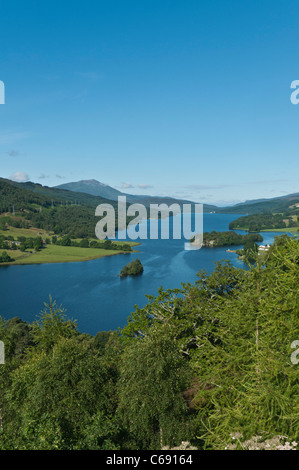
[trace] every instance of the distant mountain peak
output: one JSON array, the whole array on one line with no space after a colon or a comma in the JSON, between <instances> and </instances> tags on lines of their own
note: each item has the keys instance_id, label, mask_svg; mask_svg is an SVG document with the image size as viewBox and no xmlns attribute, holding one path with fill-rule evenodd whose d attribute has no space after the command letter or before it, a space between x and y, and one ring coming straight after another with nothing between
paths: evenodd
<instances>
[{"instance_id":1,"label":"distant mountain peak","mask_svg":"<svg viewBox=\"0 0 299 470\"><path fill-rule=\"evenodd\" d=\"M56 186L56 188L61 189L69 190L77 192L81 192L93 195L102 197L113 200L117 200L117 198L121 193L117 190L113 188L108 185L98 181L94 179L89 179L87 180L82 180L75 182L66 183Z\"/></svg>"},{"instance_id":2,"label":"distant mountain peak","mask_svg":"<svg viewBox=\"0 0 299 470\"><path fill-rule=\"evenodd\" d=\"M99 196L103 198L112 200L113 201L117 201L119 196L126 196L128 203L138 203L143 204L147 206L151 203L155 203L159 204L163 202L168 204L177 203L189 203L193 201L186 201L188 200L175 199L171 197L163 197L143 195L134 195L125 193L118 190L110 186L93 179L83 180L75 182L65 183L55 187L55 188L90 194L94 196ZM210 210L215 209L215 206L206 205Z\"/></svg>"},{"instance_id":3,"label":"distant mountain peak","mask_svg":"<svg viewBox=\"0 0 299 470\"><path fill-rule=\"evenodd\" d=\"M82 184L98 186L104 187L108 187L108 185L101 182L97 180L93 179L88 179L90 180L81 180L76 183L78 184Z\"/></svg>"}]
</instances>

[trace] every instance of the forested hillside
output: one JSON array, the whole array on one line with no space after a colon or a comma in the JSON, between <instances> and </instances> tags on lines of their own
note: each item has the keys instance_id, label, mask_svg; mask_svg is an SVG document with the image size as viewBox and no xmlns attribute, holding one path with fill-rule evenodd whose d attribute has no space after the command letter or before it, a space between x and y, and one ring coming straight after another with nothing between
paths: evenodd
<instances>
[{"instance_id":1,"label":"forested hillside","mask_svg":"<svg viewBox=\"0 0 299 470\"><path fill-rule=\"evenodd\" d=\"M83 193L79 193L56 188L47 187L40 184L31 182L19 183L6 179L0 178L1 196L6 199L8 190L10 195L7 201L10 205L12 202L11 196L13 191L22 198L22 195L29 195L37 201L37 203L41 203L45 201L49 202L55 206L62 203L69 204L82 204L86 206L96 207L99 203L110 203L114 205L116 201L112 202L108 199L99 196L95 196ZM7 184L12 188L8 189Z\"/></svg>"},{"instance_id":2,"label":"forested hillside","mask_svg":"<svg viewBox=\"0 0 299 470\"><path fill-rule=\"evenodd\" d=\"M283 213L288 212L290 208L295 206L295 205L299 206L299 193L296 193L285 196L268 199L247 201L243 203L217 209L217 212L223 213L242 214L251 215L260 214L279 213Z\"/></svg>"},{"instance_id":3,"label":"forested hillside","mask_svg":"<svg viewBox=\"0 0 299 470\"><path fill-rule=\"evenodd\" d=\"M3 216L10 217L9 222L15 224L17 220L19 224L46 230L51 231L57 235L66 235L76 238L95 237L95 227L99 218L95 217L95 209L99 204L108 203L114 207L117 215L117 203L102 198L81 193L74 193L70 191L44 187L33 183L14 183L11 181L0 178L0 231L4 222ZM117 216L116 218L116 230L117 228ZM133 217L126 219L129 221Z\"/></svg>"},{"instance_id":4,"label":"forested hillside","mask_svg":"<svg viewBox=\"0 0 299 470\"><path fill-rule=\"evenodd\" d=\"M291 229L291 231L298 231L299 210L296 205L293 209L289 209L286 213L272 214L258 214L241 217L230 223L229 226L230 230L234 230L243 229L247 230L251 232L256 232L264 230L272 230Z\"/></svg>"},{"instance_id":5,"label":"forested hillside","mask_svg":"<svg viewBox=\"0 0 299 470\"><path fill-rule=\"evenodd\" d=\"M299 404L298 400L299 366L292 343L299 339L299 241L285 237L278 238L262 263L259 257L248 271L234 268L228 263L218 264L211 276L201 271L196 282L175 290L160 290L157 297L149 297L147 305L134 311L122 331L100 332L95 337L77 332L76 322L65 317L65 313L51 298L34 324L26 324L19 319L1 320L0 339L5 343L6 363L0 366L0 449L158 449L188 441L198 449L255 448L296 448L299 437Z\"/></svg>"}]
</instances>

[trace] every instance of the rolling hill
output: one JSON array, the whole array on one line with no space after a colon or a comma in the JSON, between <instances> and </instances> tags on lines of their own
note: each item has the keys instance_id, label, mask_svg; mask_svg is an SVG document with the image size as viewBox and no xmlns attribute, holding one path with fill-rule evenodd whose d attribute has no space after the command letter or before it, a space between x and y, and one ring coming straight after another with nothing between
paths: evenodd
<instances>
[{"instance_id":1,"label":"rolling hill","mask_svg":"<svg viewBox=\"0 0 299 470\"><path fill-rule=\"evenodd\" d=\"M128 203L139 203L148 206L151 204L160 204L164 203L168 205L176 203L180 205L185 204L194 204L194 201L180 199L176 199L171 197L166 197L142 195L133 195L121 192L111 187L96 180L92 179L90 180L83 180L76 182L67 183L54 187L55 189L66 190L83 193L106 198L116 201L119 196L126 196ZM204 212L216 211L217 207L213 205L204 204Z\"/></svg>"},{"instance_id":2,"label":"rolling hill","mask_svg":"<svg viewBox=\"0 0 299 470\"><path fill-rule=\"evenodd\" d=\"M299 193L295 193L289 195L267 199L254 200L250 201L250 200L243 203L240 203L230 207L217 208L217 212L221 213L242 214L248 215L268 213L274 213L285 212L289 210L292 205L299 203Z\"/></svg>"},{"instance_id":3,"label":"rolling hill","mask_svg":"<svg viewBox=\"0 0 299 470\"><path fill-rule=\"evenodd\" d=\"M116 207L118 196L127 196L127 203L140 203L148 206L152 203L160 204L165 203L169 205L175 203L183 204L193 202L185 200L176 199L169 197L160 197L141 195L129 195L95 180L83 180L78 182L68 183L54 187L48 187L34 182L19 183L6 179L0 177L0 207L8 203L9 205L16 204L22 200L26 201L30 200L36 204L41 204L46 203L50 206L54 200L54 205L65 204L83 205L94 208L101 203L109 203ZM263 199L251 200L240 203L233 206L219 207L212 205L204 204L204 212L227 213L241 215L245 215L286 212L290 210L292 206L299 203L299 193L294 193L285 196Z\"/></svg>"}]
</instances>

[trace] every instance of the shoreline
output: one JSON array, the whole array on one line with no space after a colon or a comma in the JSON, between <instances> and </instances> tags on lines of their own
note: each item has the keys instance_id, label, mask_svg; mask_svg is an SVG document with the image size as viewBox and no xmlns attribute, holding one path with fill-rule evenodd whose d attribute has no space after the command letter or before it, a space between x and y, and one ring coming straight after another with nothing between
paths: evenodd
<instances>
[{"instance_id":1,"label":"shoreline","mask_svg":"<svg viewBox=\"0 0 299 470\"><path fill-rule=\"evenodd\" d=\"M299 235L298 227L292 227L288 229L263 229L259 231L251 232L246 228L235 228L231 230L234 231L238 231L236 230L243 231L244 231L252 234L264 232L273 232L288 233L292 235L298 234ZM295 229L297 230L294 230Z\"/></svg>"},{"instance_id":2,"label":"shoreline","mask_svg":"<svg viewBox=\"0 0 299 470\"><path fill-rule=\"evenodd\" d=\"M19 266L37 265L46 264L60 264L69 263L84 262L99 259L106 257L119 255L130 254L134 254L139 252L135 250L131 251L113 250L109 250L86 248L79 248L75 247L74 250L79 249L81 253L75 254L79 259L76 259L76 256L74 258L74 253L69 253L69 259L68 257L67 248L74 248L72 247L58 247L55 245L54 251L58 251L58 253L41 252L33 253L15 260L16 261L10 262L0 263L0 267ZM90 255L88 254L88 250L96 250L101 252L99 253L94 253ZM134 247L140 245L140 243L135 243L130 246ZM11 250L6 250L13 258L13 254ZM59 255L59 251L63 252L60 253L61 259L57 258ZM40 257L42 259L30 259L33 257L38 258ZM82 249L87 251L82 253ZM48 248L53 246L52 244Z\"/></svg>"}]
</instances>

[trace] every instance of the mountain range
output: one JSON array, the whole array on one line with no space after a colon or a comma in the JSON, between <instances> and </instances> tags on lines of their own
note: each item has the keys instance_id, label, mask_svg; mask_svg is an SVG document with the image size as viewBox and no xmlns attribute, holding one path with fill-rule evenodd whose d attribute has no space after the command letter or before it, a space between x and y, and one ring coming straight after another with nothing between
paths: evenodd
<instances>
[{"instance_id":1,"label":"mountain range","mask_svg":"<svg viewBox=\"0 0 299 470\"><path fill-rule=\"evenodd\" d=\"M93 179L89 180L84 180L62 184L54 187L57 189L83 193L112 200L113 201L117 201L119 196L126 196L127 203L139 203L148 206L151 204L159 204L164 203L170 205L176 203L180 205L185 204L194 204L194 201L173 198L171 197L151 196L147 195L133 195L122 192L110 186ZM207 212L214 211L218 208L214 205L204 204L204 211Z\"/></svg>"},{"instance_id":2,"label":"mountain range","mask_svg":"<svg viewBox=\"0 0 299 470\"><path fill-rule=\"evenodd\" d=\"M137 202L147 206L151 203L161 203L163 202L167 204L177 203L181 204L186 203L195 203L191 201L166 197L151 196L126 194L96 180L93 179L89 180L83 180L76 182L71 182L54 187L60 189L88 194L109 199L115 201L117 201L118 196L126 196L129 203ZM222 207L221 208L214 205L204 204L204 212L230 213L237 214L244 214L248 215L276 211L286 211L292 203L299 203L299 193L295 193L288 195L266 199L265 198L250 200L230 206Z\"/></svg>"},{"instance_id":3,"label":"mountain range","mask_svg":"<svg viewBox=\"0 0 299 470\"><path fill-rule=\"evenodd\" d=\"M95 207L102 203L110 203L114 206L117 206L117 196L127 196L127 203L140 203L148 206L152 203L162 204L163 203L170 205L174 203L195 203L192 201L156 196L134 195L126 194L96 180L84 180L65 184L53 187L43 186L37 183L29 182L22 183L14 182L8 179L0 178L0 194L1 198L0 203L5 204L5 197L9 203L14 203L11 195L7 197L11 187L18 188L18 192L13 194L16 201L22 200L22 193L25 199L30 199L30 194L39 196L45 198L50 201L53 200L57 203L61 201L71 204L82 204L91 207ZM295 205L299 208L299 193L294 193L288 195L266 199L251 200L231 206L223 207L219 207L207 204L203 205L205 212L227 213L245 215L276 212L285 212Z\"/></svg>"}]
</instances>

